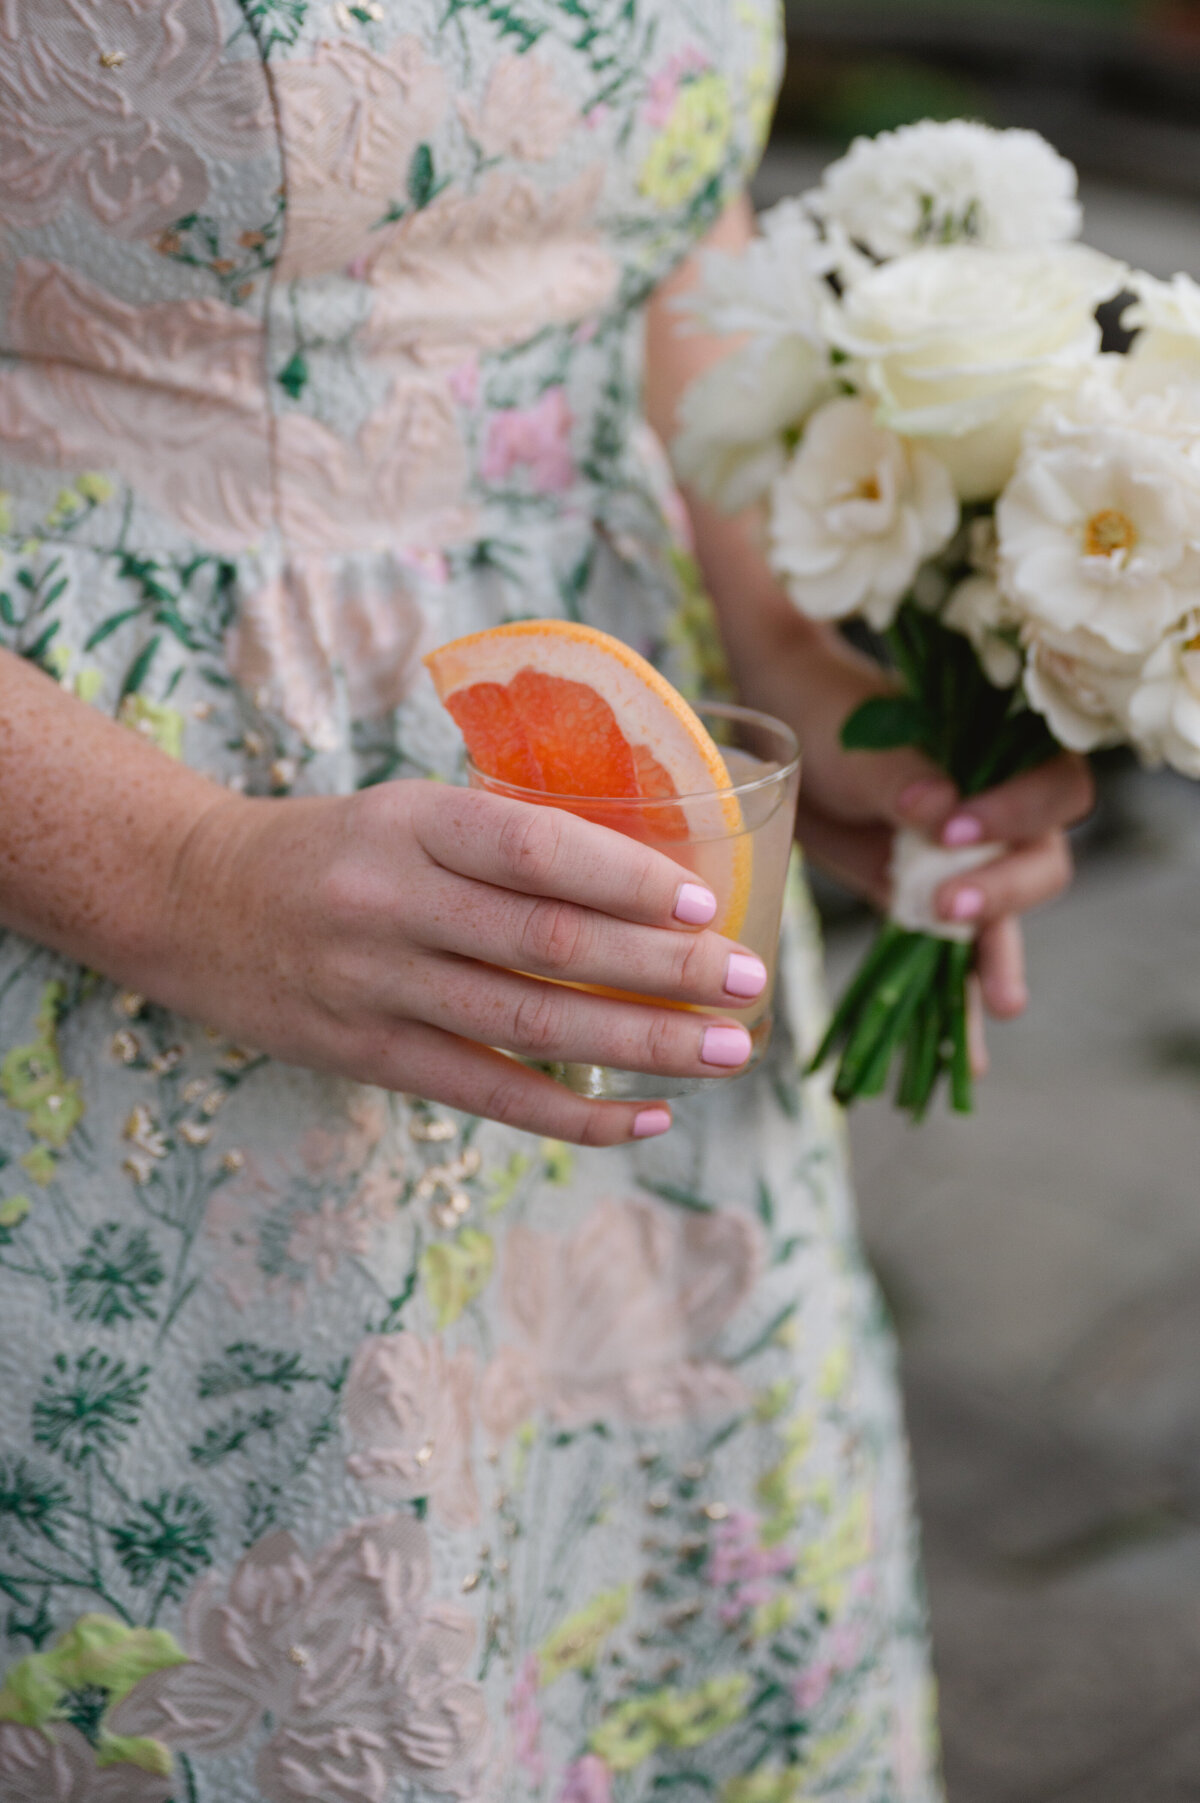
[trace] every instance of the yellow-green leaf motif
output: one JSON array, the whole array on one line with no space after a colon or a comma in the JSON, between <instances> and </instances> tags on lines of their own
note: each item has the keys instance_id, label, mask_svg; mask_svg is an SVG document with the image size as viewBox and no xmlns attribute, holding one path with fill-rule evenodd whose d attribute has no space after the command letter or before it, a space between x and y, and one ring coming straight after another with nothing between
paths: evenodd
<instances>
[{"instance_id":1,"label":"yellow-green leaf motif","mask_svg":"<svg viewBox=\"0 0 1200 1803\"><path fill-rule=\"evenodd\" d=\"M599 1594L582 1609L566 1619L543 1642L537 1653L540 1682L546 1687L571 1669L592 1669L599 1657L605 1642L625 1618L629 1607L630 1587L624 1586L619 1589Z\"/></svg>"}]
</instances>

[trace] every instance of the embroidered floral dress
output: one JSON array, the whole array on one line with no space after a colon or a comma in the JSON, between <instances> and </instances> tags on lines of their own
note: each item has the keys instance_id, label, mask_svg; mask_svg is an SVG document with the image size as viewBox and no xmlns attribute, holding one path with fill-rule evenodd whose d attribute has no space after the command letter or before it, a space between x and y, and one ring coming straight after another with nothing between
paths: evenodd
<instances>
[{"instance_id":1,"label":"embroidered floral dress","mask_svg":"<svg viewBox=\"0 0 1200 1803\"><path fill-rule=\"evenodd\" d=\"M798 1075L819 985L812 925L799 892L790 914L780 1022L769 1062L751 1079L679 1108L677 1130L654 1146L592 1154L276 1065L12 936L0 937L0 1801L25 1803L389 1803L440 1798L579 1803L708 1798L724 1803L932 1803L930 1693L887 1329L858 1253L839 1128L824 1091ZM418 664L426 646L524 614L575 617L619 633L693 690L720 676L664 459L639 418L639 304L743 181L761 147L779 67L771 0L5 0L0 11L0 642L177 757L250 794L318 793L460 769L460 747Z\"/></svg>"}]
</instances>

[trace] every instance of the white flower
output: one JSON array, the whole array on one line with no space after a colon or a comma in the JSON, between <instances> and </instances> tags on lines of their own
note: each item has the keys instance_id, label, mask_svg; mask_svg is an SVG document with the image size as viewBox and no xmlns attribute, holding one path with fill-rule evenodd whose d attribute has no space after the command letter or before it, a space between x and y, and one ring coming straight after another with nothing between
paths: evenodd
<instances>
[{"instance_id":1,"label":"white flower","mask_svg":"<svg viewBox=\"0 0 1200 1803\"><path fill-rule=\"evenodd\" d=\"M1023 634L1026 649L1025 692L1031 706L1044 716L1058 741L1071 750L1086 752L1123 742L1128 737L1127 708L1141 674L1142 658L1114 651L1108 643L1083 629L1062 636L1027 625Z\"/></svg>"},{"instance_id":2,"label":"white flower","mask_svg":"<svg viewBox=\"0 0 1200 1803\"><path fill-rule=\"evenodd\" d=\"M1127 713L1130 736L1144 760L1153 764L1164 762L1191 778L1200 778L1200 617L1194 616L1184 627L1161 643L1151 655L1128 702Z\"/></svg>"},{"instance_id":3,"label":"white flower","mask_svg":"<svg viewBox=\"0 0 1200 1803\"><path fill-rule=\"evenodd\" d=\"M922 246L968 242L999 250L1028 250L1077 238L1082 222L1075 169L1036 133L1024 130L1000 131L967 121L925 122L855 141L848 153L827 169L821 186L809 199L815 211L881 260L899 256Z\"/></svg>"},{"instance_id":4,"label":"white flower","mask_svg":"<svg viewBox=\"0 0 1200 1803\"><path fill-rule=\"evenodd\" d=\"M899 433L924 439L950 467L963 500L991 499L1000 492L1016 464L1022 431L1050 396L1075 389L1093 365L1101 347L1096 307L1121 288L1124 267L1079 245L1010 254L958 245L945 250L920 250L878 269L851 286L841 303L827 302L825 318L831 341L854 360L853 377L878 398L880 421Z\"/></svg>"},{"instance_id":5,"label":"white flower","mask_svg":"<svg viewBox=\"0 0 1200 1803\"><path fill-rule=\"evenodd\" d=\"M831 402L815 415L791 464L775 482L770 527L773 560L801 611L815 618L834 619L860 613L880 631L888 626L923 562L946 546L959 525L959 511L950 477L937 458L879 426L867 401L843 398Z\"/></svg>"},{"instance_id":6,"label":"white flower","mask_svg":"<svg viewBox=\"0 0 1200 1803\"><path fill-rule=\"evenodd\" d=\"M738 348L691 383L679 406L680 429L672 445L672 458L679 478L725 512L737 512L764 496L787 461L786 436L796 431L831 390L828 359L804 338L798 336L770 342L755 341Z\"/></svg>"},{"instance_id":7,"label":"white flower","mask_svg":"<svg viewBox=\"0 0 1200 1803\"><path fill-rule=\"evenodd\" d=\"M759 234L740 252L707 251L701 257L701 285L676 303L679 312L692 315L701 326L720 334L751 332L770 338L800 336L817 348L824 348L822 310L829 291L824 280L835 260L799 201L786 199L759 218Z\"/></svg>"},{"instance_id":8,"label":"white flower","mask_svg":"<svg viewBox=\"0 0 1200 1803\"><path fill-rule=\"evenodd\" d=\"M1145 657L1195 604L1200 588L1200 469L1176 435L1145 429L1137 408L1128 408L1124 419L1113 416L1111 395L1101 393L1100 405L1050 412L1030 434L1015 477L996 508L1002 585L1010 601L1041 627L1059 635L1084 630L1123 655Z\"/></svg>"},{"instance_id":9,"label":"white flower","mask_svg":"<svg viewBox=\"0 0 1200 1803\"><path fill-rule=\"evenodd\" d=\"M1138 300L1124 315L1123 324L1140 332L1129 358L1129 385L1135 389L1160 388L1175 382L1200 383L1200 284L1181 273L1168 283L1140 273L1130 280Z\"/></svg>"}]
</instances>

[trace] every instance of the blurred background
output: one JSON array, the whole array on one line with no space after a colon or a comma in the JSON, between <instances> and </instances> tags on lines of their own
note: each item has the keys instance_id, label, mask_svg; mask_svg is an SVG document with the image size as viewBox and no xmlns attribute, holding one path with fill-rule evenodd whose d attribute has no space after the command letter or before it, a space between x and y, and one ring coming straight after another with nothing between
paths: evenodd
<instances>
[{"instance_id":1,"label":"blurred background","mask_svg":"<svg viewBox=\"0 0 1200 1803\"><path fill-rule=\"evenodd\" d=\"M858 1112L852 1127L867 1239L901 1335L934 1620L950 1803L1182 1803L1200 1798L1200 786L1143 773L1120 756L1103 762L1099 812L1078 838L1079 887L1030 925L1032 1008L1025 1022L992 1032L994 1069L972 1123L941 1117L913 1131L879 1103ZM1080 166L1089 241L1163 277L1183 268L1200 279L1200 0L790 0L790 63L775 139L758 187L762 204L806 187L852 137L927 117L967 116L1039 129ZM872 927L846 897L821 889L836 984L859 956Z\"/></svg>"}]
</instances>

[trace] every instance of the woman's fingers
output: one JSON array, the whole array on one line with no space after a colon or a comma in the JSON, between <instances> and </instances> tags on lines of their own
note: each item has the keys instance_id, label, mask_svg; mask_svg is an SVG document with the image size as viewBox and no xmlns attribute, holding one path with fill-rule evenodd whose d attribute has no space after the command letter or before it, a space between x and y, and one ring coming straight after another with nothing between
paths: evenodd
<instances>
[{"instance_id":1,"label":"woman's fingers","mask_svg":"<svg viewBox=\"0 0 1200 1803\"><path fill-rule=\"evenodd\" d=\"M648 926L695 928L709 925L717 913L717 899L689 870L622 833L579 818L560 808L522 803L479 791L448 789L432 791L425 785L413 807L412 822L419 844L435 863L461 876L522 894L564 900L628 921Z\"/></svg>"},{"instance_id":2,"label":"woman's fingers","mask_svg":"<svg viewBox=\"0 0 1200 1803\"><path fill-rule=\"evenodd\" d=\"M491 888L439 871L437 893L422 905L421 938L430 949L474 958L480 962L536 976L714 1007L744 1004L759 997L768 982L767 968L755 954L712 932L681 933L630 924L572 903Z\"/></svg>"},{"instance_id":3,"label":"woman's fingers","mask_svg":"<svg viewBox=\"0 0 1200 1803\"><path fill-rule=\"evenodd\" d=\"M663 1102L593 1102L577 1096L556 1081L492 1050L421 1023L407 1023L359 1065L358 1080L412 1094L541 1136L591 1147L606 1147L661 1135L672 1127L670 1108Z\"/></svg>"},{"instance_id":4,"label":"woman's fingers","mask_svg":"<svg viewBox=\"0 0 1200 1803\"><path fill-rule=\"evenodd\" d=\"M1018 921L1010 915L997 921L980 934L977 949L977 974L987 1012L997 1019L1012 1019L1023 1013L1028 1005L1028 992L1023 935Z\"/></svg>"},{"instance_id":5,"label":"woman's fingers","mask_svg":"<svg viewBox=\"0 0 1200 1803\"><path fill-rule=\"evenodd\" d=\"M1031 844L1021 846L969 874L944 883L938 891L936 901L938 915L946 921L982 927L1011 914L1022 914L1060 895L1070 883L1072 874L1072 858L1066 839L1060 832L1051 832Z\"/></svg>"},{"instance_id":6,"label":"woman's fingers","mask_svg":"<svg viewBox=\"0 0 1200 1803\"><path fill-rule=\"evenodd\" d=\"M1065 753L1051 761L957 807L937 825L936 834L945 845L956 847L977 843L1022 843L1043 838L1051 831L1070 826L1085 818L1094 805L1094 782L1086 760L1075 754Z\"/></svg>"},{"instance_id":7,"label":"woman's fingers","mask_svg":"<svg viewBox=\"0 0 1200 1803\"><path fill-rule=\"evenodd\" d=\"M422 1019L440 1028L541 1063L587 1063L666 1076L723 1076L743 1069L752 1051L750 1035L742 1025L682 1009L661 1008L617 1000L495 969L467 959L436 957L430 959L417 996L406 993L401 1007L407 1014L415 1003ZM387 1009L386 994L379 1005Z\"/></svg>"}]
</instances>

